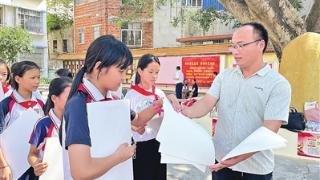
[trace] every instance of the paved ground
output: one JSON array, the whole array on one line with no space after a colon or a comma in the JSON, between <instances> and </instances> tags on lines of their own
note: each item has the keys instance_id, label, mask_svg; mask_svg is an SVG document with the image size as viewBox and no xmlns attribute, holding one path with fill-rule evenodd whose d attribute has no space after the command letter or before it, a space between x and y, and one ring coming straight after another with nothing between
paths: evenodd
<instances>
[{"instance_id":1,"label":"paved ground","mask_svg":"<svg viewBox=\"0 0 320 180\"><path fill-rule=\"evenodd\" d=\"M288 157L277 155L275 158L275 169L273 175L273 180L320 180L320 166L319 162L307 160L299 160ZM168 165L168 180L211 180L211 174L205 174L197 169L190 165Z\"/></svg>"}]
</instances>

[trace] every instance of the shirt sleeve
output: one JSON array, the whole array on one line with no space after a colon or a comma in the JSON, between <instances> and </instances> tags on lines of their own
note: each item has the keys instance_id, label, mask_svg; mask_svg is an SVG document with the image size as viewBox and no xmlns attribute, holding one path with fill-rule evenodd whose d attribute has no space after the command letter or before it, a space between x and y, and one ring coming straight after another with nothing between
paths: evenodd
<instances>
[{"instance_id":1,"label":"shirt sleeve","mask_svg":"<svg viewBox=\"0 0 320 180\"><path fill-rule=\"evenodd\" d=\"M65 112L64 116L65 120L65 132L66 130L65 148L67 149L69 145L76 144L82 144L86 145L91 146L91 142L89 129L88 124L87 110L86 105L85 96L80 94L78 94L73 97L70 100L67 104L65 108Z\"/></svg>"},{"instance_id":2,"label":"shirt sleeve","mask_svg":"<svg viewBox=\"0 0 320 180\"><path fill-rule=\"evenodd\" d=\"M32 133L30 138L29 143L30 144L38 148L39 145L44 142L45 139L47 135L47 131L48 131L46 126L45 125L45 124L40 121L35 127Z\"/></svg>"},{"instance_id":3,"label":"shirt sleeve","mask_svg":"<svg viewBox=\"0 0 320 180\"><path fill-rule=\"evenodd\" d=\"M212 83L212 84L207 93L208 94L217 98L218 100L220 97L221 86L222 80L222 74L220 74L217 76L216 77Z\"/></svg>"},{"instance_id":4,"label":"shirt sleeve","mask_svg":"<svg viewBox=\"0 0 320 180\"><path fill-rule=\"evenodd\" d=\"M285 122L286 123L288 122L289 110L291 98L291 89L290 85L288 81L282 81L275 85L273 89L267 102L264 114L264 120L280 120Z\"/></svg>"}]
</instances>

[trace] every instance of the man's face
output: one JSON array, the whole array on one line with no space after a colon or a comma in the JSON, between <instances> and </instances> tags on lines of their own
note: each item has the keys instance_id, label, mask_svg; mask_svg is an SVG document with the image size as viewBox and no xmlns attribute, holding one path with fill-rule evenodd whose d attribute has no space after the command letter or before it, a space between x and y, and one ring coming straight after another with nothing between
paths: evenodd
<instances>
[{"instance_id":1,"label":"man's face","mask_svg":"<svg viewBox=\"0 0 320 180\"><path fill-rule=\"evenodd\" d=\"M233 55L237 65L241 68L247 68L254 64L263 53L264 41L259 38L257 34L254 33L253 27L249 26L244 26L242 27L241 27L235 31L232 37L232 43L229 48L229 50Z\"/></svg>"}]
</instances>

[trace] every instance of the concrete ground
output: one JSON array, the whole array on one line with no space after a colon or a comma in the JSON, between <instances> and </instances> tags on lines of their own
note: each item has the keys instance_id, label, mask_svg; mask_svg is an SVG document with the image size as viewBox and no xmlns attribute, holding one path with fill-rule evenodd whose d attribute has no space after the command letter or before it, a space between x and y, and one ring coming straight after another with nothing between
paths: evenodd
<instances>
[{"instance_id":1,"label":"concrete ground","mask_svg":"<svg viewBox=\"0 0 320 180\"><path fill-rule=\"evenodd\" d=\"M296 155L297 139L297 133L292 132L285 129L280 129L279 134L288 140L288 144L286 148L279 149L274 151L275 157L275 167L273 175L273 180L320 180L320 159L311 158L299 156ZM168 180L211 180L211 174L207 173L203 173L196 168L191 165L172 165L168 165L167 173ZM200 124L209 131L211 126L211 119L208 115L198 120L199 124Z\"/></svg>"}]
</instances>

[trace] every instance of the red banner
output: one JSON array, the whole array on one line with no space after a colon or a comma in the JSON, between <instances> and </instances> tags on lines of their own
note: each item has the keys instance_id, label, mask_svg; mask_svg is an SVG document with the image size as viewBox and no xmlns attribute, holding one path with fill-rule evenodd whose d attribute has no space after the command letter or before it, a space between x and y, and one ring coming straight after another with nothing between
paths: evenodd
<instances>
[{"instance_id":1,"label":"red banner","mask_svg":"<svg viewBox=\"0 0 320 180\"><path fill-rule=\"evenodd\" d=\"M213 75L215 71L216 72L219 73L220 61L220 57L218 56L208 56L204 57L183 57L182 60L182 71L185 77L185 79L188 79L190 85L192 79L196 79L198 86L206 87L210 87L212 83L213 79Z\"/></svg>"}]
</instances>

